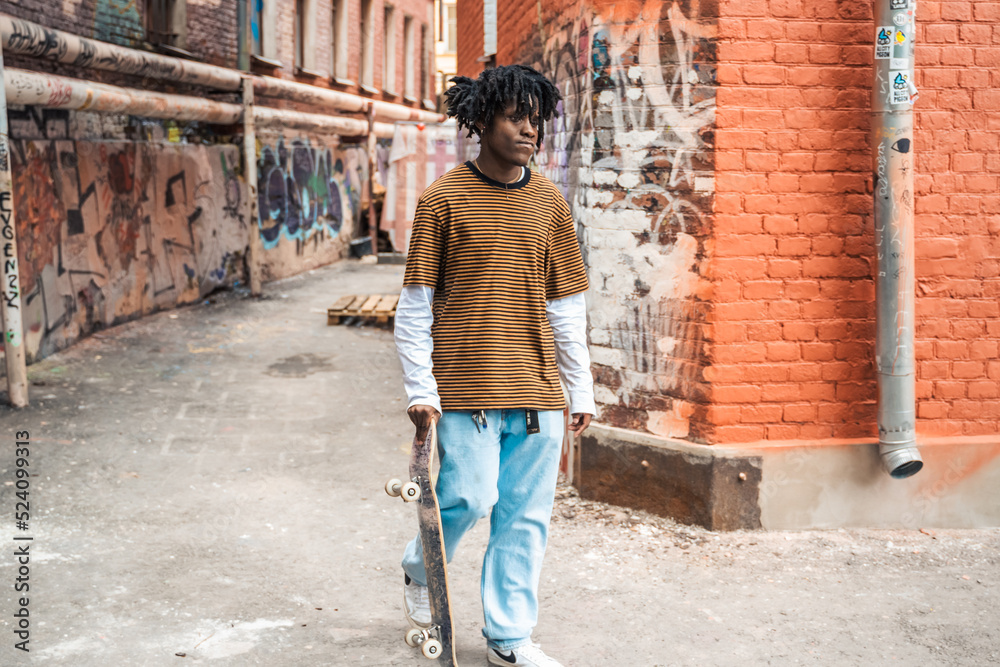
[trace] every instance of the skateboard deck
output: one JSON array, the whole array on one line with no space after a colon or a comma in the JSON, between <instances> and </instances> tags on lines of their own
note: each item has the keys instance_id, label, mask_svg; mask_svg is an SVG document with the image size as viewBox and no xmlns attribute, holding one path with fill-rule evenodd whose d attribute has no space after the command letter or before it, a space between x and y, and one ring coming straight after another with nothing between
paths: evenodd
<instances>
[{"instance_id":1,"label":"skateboard deck","mask_svg":"<svg viewBox=\"0 0 1000 667\"><path fill-rule=\"evenodd\" d=\"M457 667L448 583L447 568L439 507L430 474L437 448L436 426L433 422L424 441L414 440L409 464L410 482L402 483L394 479L387 482L386 491L391 495L401 495L404 500L417 503L419 530L423 550L432 620L432 626L426 629L414 628L406 633L406 643L411 646L419 646L425 658L440 659L440 664L450 667Z\"/></svg>"}]
</instances>

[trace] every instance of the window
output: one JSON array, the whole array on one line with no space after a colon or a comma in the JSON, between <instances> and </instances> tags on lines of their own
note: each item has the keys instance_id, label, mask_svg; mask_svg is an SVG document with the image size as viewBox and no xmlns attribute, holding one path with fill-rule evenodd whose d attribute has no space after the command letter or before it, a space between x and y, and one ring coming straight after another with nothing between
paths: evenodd
<instances>
[{"instance_id":1,"label":"window","mask_svg":"<svg viewBox=\"0 0 1000 667\"><path fill-rule=\"evenodd\" d=\"M413 98L415 94L415 67L417 60L415 52L415 46L414 23L412 17L404 16L404 96Z\"/></svg>"},{"instance_id":2,"label":"window","mask_svg":"<svg viewBox=\"0 0 1000 667\"><path fill-rule=\"evenodd\" d=\"M373 89L374 83L373 20L373 0L361 0L361 55L360 84Z\"/></svg>"},{"instance_id":3,"label":"window","mask_svg":"<svg viewBox=\"0 0 1000 667\"><path fill-rule=\"evenodd\" d=\"M421 38L420 42L421 56L420 99L425 100L430 99L429 90L431 83L429 76L431 70L430 57L431 59L430 43L428 39L428 26L425 24L421 24Z\"/></svg>"},{"instance_id":4,"label":"window","mask_svg":"<svg viewBox=\"0 0 1000 667\"><path fill-rule=\"evenodd\" d=\"M447 46L446 48L447 52L457 52L457 7L454 3L446 6L446 36L445 41Z\"/></svg>"},{"instance_id":5,"label":"window","mask_svg":"<svg viewBox=\"0 0 1000 667\"><path fill-rule=\"evenodd\" d=\"M294 27L294 65L296 69L304 67L304 59L303 55L304 51L305 11L305 0L296 0L295 8Z\"/></svg>"},{"instance_id":6,"label":"window","mask_svg":"<svg viewBox=\"0 0 1000 667\"><path fill-rule=\"evenodd\" d=\"M314 75L315 59L315 0L296 0L295 5L294 28L294 65L297 73L304 69L307 74Z\"/></svg>"},{"instance_id":7,"label":"window","mask_svg":"<svg viewBox=\"0 0 1000 667\"><path fill-rule=\"evenodd\" d=\"M269 60L271 65L281 66L277 59L277 43L275 27L277 23L276 0L250 0L251 16L251 54L260 59Z\"/></svg>"},{"instance_id":8,"label":"window","mask_svg":"<svg viewBox=\"0 0 1000 667\"><path fill-rule=\"evenodd\" d=\"M497 39L497 0L484 0L483 5L483 21L484 35L483 40L484 57L494 56L493 61L493 66L487 63L485 67L491 67L495 66L495 59Z\"/></svg>"},{"instance_id":9,"label":"window","mask_svg":"<svg viewBox=\"0 0 1000 667\"><path fill-rule=\"evenodd\" d=\"M333 0L332 27L331 61L330 68L331 76L341 80L348 80L348 57L347 46L348 42L347 31L347 11L344 0Z\"/></svg>"},{"instance_id":10,"label":"window","mask_svg":"<svg viewBox=\"0 0 1000 667\"><path fill-rule=\"evenodd\" d=\"M383 58L383 90L391 94L395 93L396 70L395 69L396 60L395 37L395 9L390 5L385 5L384 11Z\"/></svg>"},{"instance_id":11,"label":"window","mask_svg":"<svg viewBox=\"0 0 1000 667\"><path fill-rule=\"evenodd\" d=\"M263 46L262 31L264 11L264 0L251 0L251 54L259 56L263 56Z\"/></svg>"},{"instance_id":12,"label":"window","mask_svg":"<svg viewBox=\"0 0 1000 667\"><path fill-rule=\"evenodd\" d=\"M185 0L146 0L145 13L146 40L152 44L183 49L186 45L186 5Z\"/></svg>"}]
</instances>

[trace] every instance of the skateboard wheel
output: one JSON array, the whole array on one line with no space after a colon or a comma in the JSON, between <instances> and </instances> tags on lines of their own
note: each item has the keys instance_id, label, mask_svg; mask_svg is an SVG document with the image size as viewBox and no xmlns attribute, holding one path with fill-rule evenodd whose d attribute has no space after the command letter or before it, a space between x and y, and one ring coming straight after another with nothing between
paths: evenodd
<instances>
[{"instance_id":1,"label":"skateboard wheel","mask_svg":"<svg viewBox=\"0 0 1000 667\"><path fill-rule=\"evenodd\" d=\"M421 497L420 486L413 482L407 482L401 486L401 494L404 501L411 502L418 500Z\"/></svg>"},{"instance_id":2,"label":"skateboard wheel","mask_svg":"<svg viewBox=\"0 0 1000 667\"><path fill-rule=\"evenodd\" d=\"M436 659L442 654L442 644L436 639L430 639L422 644L421 651L424 656L429 659Z\"/></svg>"},{"instance_id":3,"label":"skateboard wheel","mask_svg":"<svg viewBox=\"0 0 1000 667\"><path fill-rule=\"evenodd\" d=\"M392 497L399 497L401 493L402 482L398 479L393 478L388 481L385 486L385 490L388 495Z\"/></svg>"},{"instance_id":4,"label":"skateboard wheel","mask_svg":"<svg viewBox=\"0 0 1000 667\"><path fill-rule=\"evenodd\" d=\"M411 628L406 633L404 639L407 645L411 647L417 647L423 642L424 633L421 629L415 628Z\"/></svg>"}]
</instances>

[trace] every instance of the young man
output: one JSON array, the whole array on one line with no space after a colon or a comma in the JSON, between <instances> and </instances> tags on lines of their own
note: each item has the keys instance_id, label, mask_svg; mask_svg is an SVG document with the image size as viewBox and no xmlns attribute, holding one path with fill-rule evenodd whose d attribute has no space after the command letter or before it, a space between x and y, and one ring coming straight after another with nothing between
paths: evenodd
<instances>
[{"instance_id":1,"label":"young man","mask_svg":"<svg viewBox=\"0 0 1000 667\"><path fill-rule=\"evenodd\" d=\"M526 167L541 142L543 123L554 116L560 96L550 81L528 66L507 66L486 70L475 80L457 76L448 92L448 114L481 139L478 158L454 168L426 189L417 206L401 296L397 309L395 335L409 401L408 413L421 440L436 419L441 467L437 485L447 560L451 560L462 537L480 518L490 515L491 532L482 570L482 597L489 664L519 667L562 667L530 640L538 615L537 589L551 515L563 434L561 375L569 393L573 433L583 433L595 412L586 330L584 292L589 286L569 207L559 190L548 180ZM431 623L420 537L410 542L403 557L405 615L412 625L426 627Z\"/></svg>"}]
</instances>

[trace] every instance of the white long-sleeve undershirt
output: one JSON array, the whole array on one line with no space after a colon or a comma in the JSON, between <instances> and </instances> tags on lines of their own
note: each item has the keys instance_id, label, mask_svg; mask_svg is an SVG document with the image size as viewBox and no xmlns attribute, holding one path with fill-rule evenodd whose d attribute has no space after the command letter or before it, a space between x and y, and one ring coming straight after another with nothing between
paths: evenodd
<instances>
[{"instance_id":1,"label":"white long-sleeve undershirt","mask_svg":"<svg viewBox=\"0 0 1000 667\"><path fill-rule=\"evenodd\" d=\"M404 385L408 398L408 407L415 405L428 405L442 412L436 381L433 375L431 329L433 322L432 306L434 289L426 286L413 285L402 288L396 311L394 336L398 354L403 367ZM569 395L570 412L596 415L589 351L586 340L586 305L583 292L567 297L546 301L546 315L553 332L558 371Z\"/></svg>"}]
</instances>

